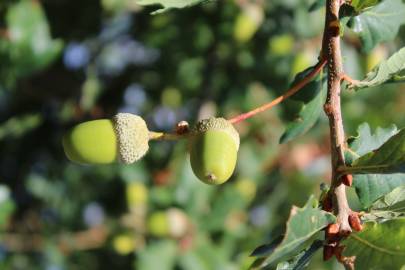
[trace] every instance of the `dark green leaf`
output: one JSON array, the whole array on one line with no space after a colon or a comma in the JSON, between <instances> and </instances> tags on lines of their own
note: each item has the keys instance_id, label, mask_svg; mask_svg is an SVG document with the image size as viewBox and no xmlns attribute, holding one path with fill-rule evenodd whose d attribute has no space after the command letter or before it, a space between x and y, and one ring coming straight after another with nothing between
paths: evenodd
<instances>
[{"instance_id":1,"label":"dark green leaf","mask_svg":"<svg viewBox=\"0 0 405 270\"><path fill-rule=\"evenodd\" d=\"M280 143L285 143L297 137L306 133L317 121L323 109L323 105L325 101L327 91L325 82L318 81L321 89L313 99L307 103L302 103L301 111L299 112L298 117L287 125L286 130L283 134L280 139Z\"/></svg>"},{"instance_id":2,"label":"dark green leaf","mask_svg":"<svg viewBox=\"0 0 405 270\"><path fill-rule=\"evenodd\" d=\"M373 7L366 10L362 13L352 18L349 23L349 27L358 34L363 44L364 51L369 51L376 46L380 42L392 40L397 34L401 24L405 23L405 4L400 0L386 0Z\"/></svg>"},{"instance_id":3,"label":"dark green leaf","mask_svg":"<svg viewBox=\"0 0 405 270\"><path fill-rule=\"evenodd\" d=\"M291 99L304 102L304 103L308 103L316 97L322 89L324 85L322 82L326 82L326 73L321 73L323 74L318 74L314 79L307 84L301 89L298 92L291 96ZM290 89L292 87L301 81L306 77L314 70L315 66L311 66L303 71L298 73L295 77L293 81L290 85Z\"/></svg>"},{"instance_id":4,"label":"dark green leaf","mask_svg":"<svg viewBox=\"0 0 405 270\"><path fill-rule=\"evenodd\" d=\"M377 86L387 82L400 82L402 77L401 78L401 73L405 71L405 47L404 47L387 59L383 61L370 72L366 75L365 79L362 80L353 84L349 85L349 88L354 89L359 89L369 87Z\"/></svg>"},{"instance_id":5,"label":"dark green leaf","mask_svg":"<svg viewBox=\"0 0 405 270\"><path fill-rule=\"evenodd\" d=\"M379 223L371 222L365 223L363 231L351 234L343 243L347 247L343 254L346 256L356 256L355 265L355 269L366 269L370 270L391 269L401 269L405 264L405 219L397 219Z\"/></svg>"},{"instance_id":6,"label":"dark green leaf","mask_svg":"<svg viewBox=\"0 0 405 270\"><path fill-rule=\"evenodd\" d=\"M397 187L405 184L405 179L404 174L367 174L363 175L353 175L353 185L355 188L360 201L363 207L367 208L377 199L383 195L388 193Z\"/></svg>"},{"instance_id":7,"label":"dark green leaf","mask_svg":"<svg viewBox=\"0 0 405 270\"><path fill-rule=\"evenodd\" d=\"M309 248L303 251L296 256L291 260L279 263L277 266L276 270L301 270L306 268L311 259L319 249L323 247L323 241L317 240L312 243L312 244Z\"/></svg>"},{"instance_id":8,"label":"dark green leaf","mask_svg":"<svg viewBox=\"0 0 405 270\"><path fill-rule=\"evenodd\" d=\"M273 265L283 259L287 259L295 254L305 247L305 244L320 231L329 224L335 222L335 216L316 207L317 201L312 195L311 197L303 208L293 207L291 211L284 237L281 243L276 247L272 253L267 256L264 260L260 260L261 264L254 267L258 268Z\"/></svg>"},{"instance_id":9,"label":"dark green leaf","mask_svg":"<svg viewBox=\"0 0 405 270\"><path fill-rule=\"evenodd\" d=\"M370 206L375 200L388 193L398 186L405 184L405 179L402 174L365 174L363 175L354 175L354 179L353 184L362 206L366 208ZM377 128L374 134L372 134L368 123L364 123L358 127L358 136L349 138L348 141L349 148L346 152L346 157L348 164L350 164L361 156L369 152L378 148L386 142L387 140L398 132L397 128L393 125L387 128Z\"/></svg>"},{"instance_id":10,"label":"dark green leaf","mask_svg":"<svg viewBox=\"0 0 405 270\"><path fill-rule=\"evenodd\" d=\"M258 247L252 252L251 256L260 257L266 256L272 253L276 247L280 244L283 239L283 236L279 236L271 242L267 244L262 245Z\"/></svg>"}]
</instances>

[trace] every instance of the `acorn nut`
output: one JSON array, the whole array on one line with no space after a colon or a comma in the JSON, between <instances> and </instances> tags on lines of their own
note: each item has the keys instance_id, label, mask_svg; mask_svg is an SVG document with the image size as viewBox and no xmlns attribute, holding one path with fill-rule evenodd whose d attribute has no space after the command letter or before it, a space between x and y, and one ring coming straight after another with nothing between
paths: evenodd
<instances>
[{"instance_id":1,"label":"acorn nut","mask_svg":"<svg viewBox=\"0 0 405 270\"><path fill-rule=\"evenodd\" d=\"M213 185L222 184L230 178L236 166L237 156L240 141L238 133L230 122L223 118L210 118L199 121L192 132L192 136L190 138L190 160L192 169L194 173L199 179L205 183Z\"/></svg>"},{"instance_id":2,"label":"acorn nut","mask_svg":"<svg viewBox=\"0 0 405 270\"><path fill-rule=\"evenodd\" d=\"M79 124L72 128L63 138L63 145L66 156L72 161L83 164L106 164L118 161L127 164L133 163L143 157L149 149L148 143L149 139L149 132L144 120L139 116L127 113L119 113L111 119L104 119L89 121Z\"/></svg>"}]
</instances>

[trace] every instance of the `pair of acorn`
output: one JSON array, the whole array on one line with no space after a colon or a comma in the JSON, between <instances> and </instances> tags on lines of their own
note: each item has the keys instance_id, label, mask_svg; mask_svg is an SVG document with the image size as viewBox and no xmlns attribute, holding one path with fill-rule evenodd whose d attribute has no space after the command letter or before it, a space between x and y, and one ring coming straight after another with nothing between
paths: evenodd
<instances>
[{"instance_id":1,"label":"pair of acorn","mask_svg":"<svg viewBox=\"0 0 405 270\"><path fill-rule=\"evenodd\" d=\"M126 164L130 164L139 160L146 154L149 148L149 141L152 137L144 120L139 116L127 113L119 113L111 119L103 119L90 121L79 124L72 128L63 138L63 147L68 158L72 161L82 164L109 164L117 161ZM239 135L231 123L223 118L210 118L199 121L191 131L186 136L189 141L190 162L194 173L199 179L208 184L222 184L230 178L236 166L237 154L239 147Z\"/></svg>"}]
</instances>

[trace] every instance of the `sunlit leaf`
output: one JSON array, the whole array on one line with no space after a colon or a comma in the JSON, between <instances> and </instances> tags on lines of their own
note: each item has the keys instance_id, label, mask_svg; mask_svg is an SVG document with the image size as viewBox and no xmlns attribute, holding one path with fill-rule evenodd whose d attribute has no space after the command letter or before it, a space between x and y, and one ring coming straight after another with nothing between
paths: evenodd
<instances>
[{"instance_id":1,"label":"sunlit leaf","mask_svg":"<svg viewBox=\"0 0 405 270\"><path fill-rule=\"evenodd\" d=\"M405 129L401 129L397 134L393 136L377 149L373 150L373 151L366 154L355 160L349 170L350 172L358 174L368 174L373 173L380 174L405 173Z\"/></svg>"},{"instance_id":2,"label":"sunlit leaf","mask_svg":"<svg viewBox=\"0 0 405 270\"><path fill-rule=\"evenodd\" d=\"M405 23L405 4L400 0L386 0L373 7L370 8L361 13L357 16L353 17L349 22L349 27L358 34L363 44L363 51L369 51L376 46L380 42L392 40L397 34L401 24Z\"/></svg>"},{"instance_id":3,"label":"sunlit leaf","mask_svg":"<svg viewBox=\"0 0 405 270\"><path fill-rule=\"evenodd\" d=\"M370 270L391 269L401 269L401 267L405 265L405 219L397 219L379 223L373 222L365 223L363 231L357 233L353 233L342 243L347 247L343 254L346 256L356 256L355 265L355 269L366 269Z\"/></svg>"},{"instance_id":4,"label":"sunlit leaf","mask_svg":"<svg viewBox=\"0 0 405 270\"><path fill-rule=\"evenodd\" d=\"M361 88L377 86L387 82L398 82L405 81L405 76L402 74L405 70L405 47L404 47L387 59L383 61L370 72L366 75L365 79L355 83L356 84L349 85L349 88L356 89L361 89Z\"/></svg>"}]
</instances>

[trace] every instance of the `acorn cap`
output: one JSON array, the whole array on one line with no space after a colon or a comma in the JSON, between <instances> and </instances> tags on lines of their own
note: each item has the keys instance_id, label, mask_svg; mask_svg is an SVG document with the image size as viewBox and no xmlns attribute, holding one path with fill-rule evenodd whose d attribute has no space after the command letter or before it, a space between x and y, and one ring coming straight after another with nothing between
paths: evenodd
<instances>
[{"instance_id":1,"label":"acorn cap","mask_svg":"<svg viewBox=\"0 0 405 270\"><path fill-rule=\"evenodd\" d=\"M119 158L122 163L129 164L134 162L140 159L145 155L149 148L148 142L149 140L149 131L145 122L141 117L128 113L120 113L113 117L114 127L116 133L118 144Z\"/></svg>"},{"instance_id":2,"label":"acorn cap","mask_svg":"<svg viewBox=\"0 0 405 270\"><path fill-rule=\"evenodd\" d=\"M193 131L198 134L198 133L202 133L208 131L220 131L225 132L230 135L234 142L235 142L237 151L239 149L240 141L239 134L232 124L227 120L223 118L219 118L211 117L210 118L201 120L197 123Z\"/></svg>"}]
</instances>

